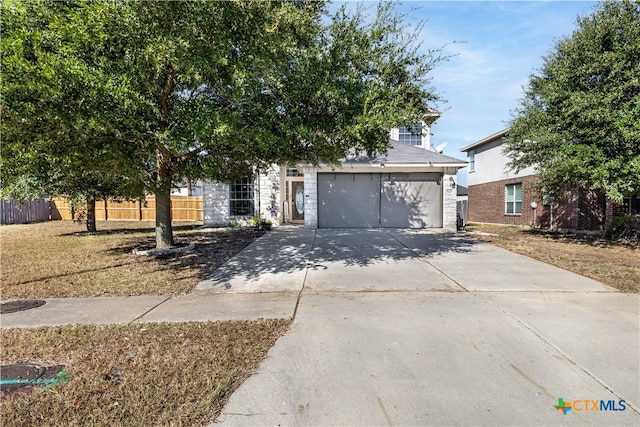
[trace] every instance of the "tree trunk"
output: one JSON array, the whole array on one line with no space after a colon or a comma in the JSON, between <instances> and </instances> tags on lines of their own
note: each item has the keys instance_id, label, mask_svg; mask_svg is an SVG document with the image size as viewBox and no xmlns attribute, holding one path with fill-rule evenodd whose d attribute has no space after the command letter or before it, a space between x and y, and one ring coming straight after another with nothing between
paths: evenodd
<instances>
[{"instance_id":1,"label":"tree trunk","mask_svg":"<svg viewBox=\"0 0 640 427\"><path fill-rule=\"evenodd\" d=\"M88 197L86 201L86 224L87 232L97 232L96 223L95 211L96 205L96 201L94 197Z\"/></svg>"},{"instance_id":2,"label":"tree trunk","mask_svg":"<svg viewBox=\"0 0 640 427\"><path fill-rule=\"evenodd\" d=\"M171 220L171 201L170 197L173 174L170 164L172 155L168 148L160 143L156 153L156 186L155 190L156 206L156 249L165 249L173 246L173 236ZM167 78L160 100L162 111L160 119L160 129L163 133L167 131L168 127L168 120L170 109L169 97L174 86L174 80L178 71L172 68Z\"/></svg>"},{"instance_id":3,"label":"tree trunk","mask_svg":"<svg viewBox=\"0 0 640 427\"><path fill-rule=\"evenodd\" d=\"M156 225L155 229L156 241L156 249L165 249L173 246L173 236L171 218L171 210L170 187L165 190L164 188L160 191L156 192L155 196L156 200Z\"/></svg>"}]
</instances>

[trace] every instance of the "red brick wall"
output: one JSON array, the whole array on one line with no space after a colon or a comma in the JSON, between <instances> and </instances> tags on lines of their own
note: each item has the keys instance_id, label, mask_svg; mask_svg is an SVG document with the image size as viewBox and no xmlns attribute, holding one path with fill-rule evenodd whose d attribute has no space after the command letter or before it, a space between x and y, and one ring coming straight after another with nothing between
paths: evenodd
<instances>
[{"instance_id":1,"label":"red brick wall","mask_svg":"<svg viewBox=\"0 0 640 427\"><path fill-rule=\"evenodd\" d=\"M532 202L537 202L536 217L536 227L549 228L551 217L551 206L544 206L541 199L533 188L535 181L535 175L526 177L516 178L469 186L468 192L469 222L480 222L513 225L529 226L533 225L534 217L534 210L530 207ZM604 222L604 206L605 198L600 194L581 189L571 191L562 197L557 198L553 210L553 229L582 230L599 230ZM514 215L505 213L505 185L521 183L523 188L522 203L522 214Z\"/></svg>"},{"instance_id":2,"label":"red brick wall","mask_svg":"<svg viewBox=\"0 0 640 427\"><path fill-rule=\"evenodd\" d=\"M481 222L501 224L520 225L524 225L528 226L532 224L534 215L530 205L534 200L538 204L537 213L539 225L540 214L543 210L542 201L532 195L533 191L529 188L535 180L535 175L526 177L504 180L482 184L469 186L468 191L469 215L469 222ZM522 200L523 204L521 215L505 214L505 186L511 184L516 184L521 182L523 190Z\"/></svg>"}]
</instances>

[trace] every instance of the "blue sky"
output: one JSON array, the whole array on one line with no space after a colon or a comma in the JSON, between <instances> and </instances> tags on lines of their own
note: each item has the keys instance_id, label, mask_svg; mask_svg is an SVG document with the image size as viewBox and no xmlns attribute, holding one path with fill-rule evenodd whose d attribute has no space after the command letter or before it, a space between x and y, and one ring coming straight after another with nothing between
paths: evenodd
<instances>
[{"instance_id":1,"label":"blue sky","mask_svg":"<svg viewBox=\"0 0 640 427\"><path fill-rule=\"evenodd\" d=\"M434 70L432 84L436 90L447 102L437 106L443 115L432 128L432 142L434 146L448 142L443 153L464 160L466 155L458 150L463 147L504 129L511 117L511 112L517 107L530 74L542 66L544 56L553 50L556 40L571 35L576 28L576 18L591 13L598 3L594 1L403 1L395 5L397 10L406 13L410 18L407 22L427 21L420 35L424 49L436 48L447 45L444 52L454 56ZM459 176L460 184L466 183L466 168Z\"/></svg>"}]
</instances>

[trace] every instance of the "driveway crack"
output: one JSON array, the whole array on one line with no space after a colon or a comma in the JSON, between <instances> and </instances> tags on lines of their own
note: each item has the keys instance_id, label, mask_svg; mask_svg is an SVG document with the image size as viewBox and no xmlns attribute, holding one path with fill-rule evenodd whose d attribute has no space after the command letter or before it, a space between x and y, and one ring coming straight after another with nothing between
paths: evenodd
<instances>
[{"instance_id":1,"label":"driveway crack","mask_svg":"<svg viewBox=\"0 0 640 427\"><path fill-rule=\"evenodd\" d=\"M317 233L316 229L313 232L313 238L310 250L309 250L305 264L305 272L301 288L298 294L293 314L292 319L295 320L300 302L302 294L305 288L306 283L310 265L310 262L315 245Z\"/></svg>"}]
</instances>

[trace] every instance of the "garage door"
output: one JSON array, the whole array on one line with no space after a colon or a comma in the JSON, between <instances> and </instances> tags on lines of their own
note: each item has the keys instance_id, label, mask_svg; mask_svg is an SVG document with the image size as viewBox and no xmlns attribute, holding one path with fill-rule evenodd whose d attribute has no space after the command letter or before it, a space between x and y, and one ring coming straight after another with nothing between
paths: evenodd
<instances>
[{"instance_id":1,"label":"garage door","mask_svg":"<svg viewBox=\"0 0 640 427\"><path fill-rule=\"evenodd\" d=\"M370 228L383 227L416 228L442 227L442 202L441 175L436 173L380 174L319 173L318 178L318 212L319 228Z\"/></svg>"},{"instance_id":2,"label":"garage door","mask_svg":"<svg viewBox=\"0 0 640 427\"><path fill-rule=\"evenodd\" d=\"M324 174L320 173L318 177L318 213L319 227L326 228L371 228L380 227L380 174L350 174L334 173Z\"/></svg>"},{"instance_id":3,"label":"garage door","mask_svg":"<svg viewBox=\"0 0 640 427\"><path fill-rule=\"evenodd\" d=\"M381 209L381 227L409 228L437 228L442 227L442 205L441 174L415 173L413 174L395 174L383 175L382 184Z\"/></svg>"}]
</instances>

